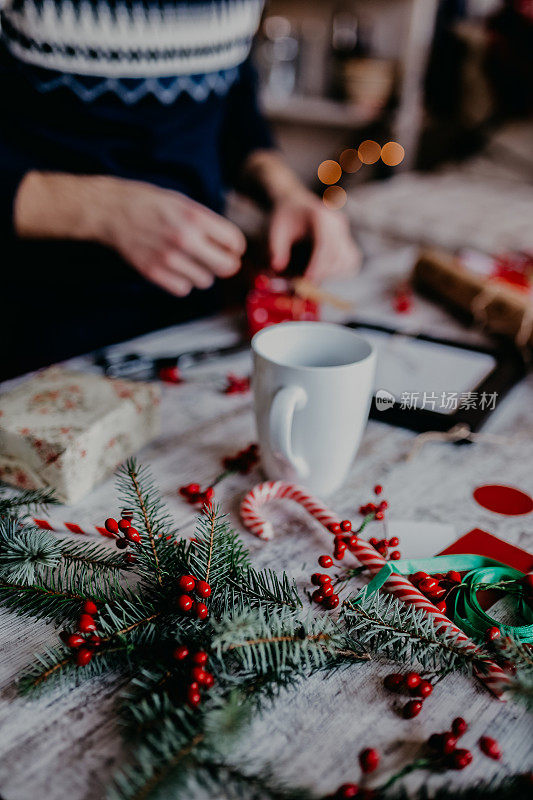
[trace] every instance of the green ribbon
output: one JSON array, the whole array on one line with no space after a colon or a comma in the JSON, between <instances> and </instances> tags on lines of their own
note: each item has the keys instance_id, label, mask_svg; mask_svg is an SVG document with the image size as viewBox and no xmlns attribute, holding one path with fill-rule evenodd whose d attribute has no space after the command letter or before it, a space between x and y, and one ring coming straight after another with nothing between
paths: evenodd
<instances>
[{"instance_id":1,"label":"green ribbon","mask_svg":"<svg viewBox=\"0 0 533 800\"><path fill-rule=\"evenodd\" d=\"M527 643L533 642L533 611L526 601L523 591L507 593L514 605L514 614L525 622L521 625L504 625L481 608L476 594L492 584L504 581L516 581L515 586L519 586L523 573L492 559L477 555L468 555L458 554L419 559L404 559L392 562L387 562L366 588L366 597L370 596L379 590L392 573L408 576L418 571L423 571L429 574L444 573L453 570L464 573L461 584L457 584L453 591L455 595L453 619L456 625L472 638L484 639L487 630L495 625L504 636L509 636L516 641Z\"/></svg>"}]
</instances>

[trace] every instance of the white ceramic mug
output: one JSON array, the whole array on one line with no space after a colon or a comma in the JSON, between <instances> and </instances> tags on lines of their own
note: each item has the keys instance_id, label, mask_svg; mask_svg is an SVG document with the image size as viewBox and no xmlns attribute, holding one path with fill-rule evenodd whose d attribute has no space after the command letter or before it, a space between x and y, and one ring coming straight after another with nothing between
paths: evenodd
<instances>
[{"instance_id":1,"label":"white ceramic mug","mask_svg":"<svg viewBox=\"0 0 533 800\"><path fill-rule=\"evenodd\" d=\"M257 333L252 340L254 364L253 383L258 434L263 466L268 478L300 483L321 496L326 496L342 486L358 448L367 419L373 390L376 359L374 349L364 338L347 327L321 322L287 322L268 327Z\"/></svg>"}]
</instances>

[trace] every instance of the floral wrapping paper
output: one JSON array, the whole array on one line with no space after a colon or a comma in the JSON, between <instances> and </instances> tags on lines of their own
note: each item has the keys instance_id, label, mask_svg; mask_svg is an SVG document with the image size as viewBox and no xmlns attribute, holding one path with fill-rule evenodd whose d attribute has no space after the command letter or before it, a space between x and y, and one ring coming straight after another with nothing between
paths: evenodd
<instances>
[{"instance_id":1,"label":"floral wrapping paper","mask_svg":"<svg viewBox=\"0 0 533 800\"><path fill-rule=\"evenodd\" d=\"M71 371L58 367L52 367L41 372L0 397L0 480L23 489L52 487L59 501L69 504L77 503L98 483L104 480L120 463L158 435L160 428L160 389L154 384L105 378L94 374Z\"/></svg>"}]
</instances>

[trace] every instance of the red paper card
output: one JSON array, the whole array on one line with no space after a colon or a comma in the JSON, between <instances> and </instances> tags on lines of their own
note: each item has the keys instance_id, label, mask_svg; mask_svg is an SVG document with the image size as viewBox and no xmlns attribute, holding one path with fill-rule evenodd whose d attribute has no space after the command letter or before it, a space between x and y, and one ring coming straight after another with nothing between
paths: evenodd
<instances>
[{"instance_id":1,"label":"red paper card","mask_svg":"<svg viewBox=\"0 0 533 800\"><path fill-rule=\"evenodd\" d=\"M525 573L533 570L533 555L514 545L510 544L479 528L475 528L461 537L451 545L441 551L438 555L457 554L474 554L494 559Z\"/></svg>"}]
</instances>

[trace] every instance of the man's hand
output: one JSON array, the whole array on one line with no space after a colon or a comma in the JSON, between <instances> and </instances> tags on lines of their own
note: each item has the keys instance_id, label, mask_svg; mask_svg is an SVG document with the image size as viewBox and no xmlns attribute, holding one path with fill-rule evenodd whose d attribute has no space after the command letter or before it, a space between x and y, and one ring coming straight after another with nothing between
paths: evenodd
<instances>
[{"instance_id":1,"label":"man's hand","mask_svg":"<svg viewBox=\"0 0 533 800\"><path fill-rule=\"evenodd\" d=\"M289 265L292 245L304 239L309 239L312 243L312 251L305 275L311 280L318 283L329 277L339 277L351 275L360 267L360 253L351 236L347 219L344 215L325 207L321 200L310 192L301 191L280 200L273 206L269 226L269 246L272 269L282 271Z\"/></svg>"},{"instance_id":2,"label":"man's hand","mask_svg":"<svg viewBox=\"0 0 533 800\"><path fill-rule=\"evenodd\" d=\"M238 271L246 245L244 235L234 224L178 192L162 189L147 183L108 177L80 176L34 172L27 175L20 186L15 205L15 226L20 236L38 238L71 238L98 242L114 249L145 277L175 295L186 296L193 287L208 288L216 277L229 277Z\"/></svg>"},{"instance_id":3,"label":"man's hand","mask_svg":"<svg viewBox=\"0 0 533 800\"><path fill-rule=\"evenodd\" d=\"M346 216L340 212L328 209L317 196L304 187L297 177L278 154L273 151L257 151L249 156L245 168L247 177L260 187L270 202L271 210L269 225L269 244L271 267L278 272L288 267L293 244L308 238L312 245L312 252L305 276L318 283L328 277L348 275L357 271L361 261L360 252L352 238Z\"/></svg>"}]
</instances>

